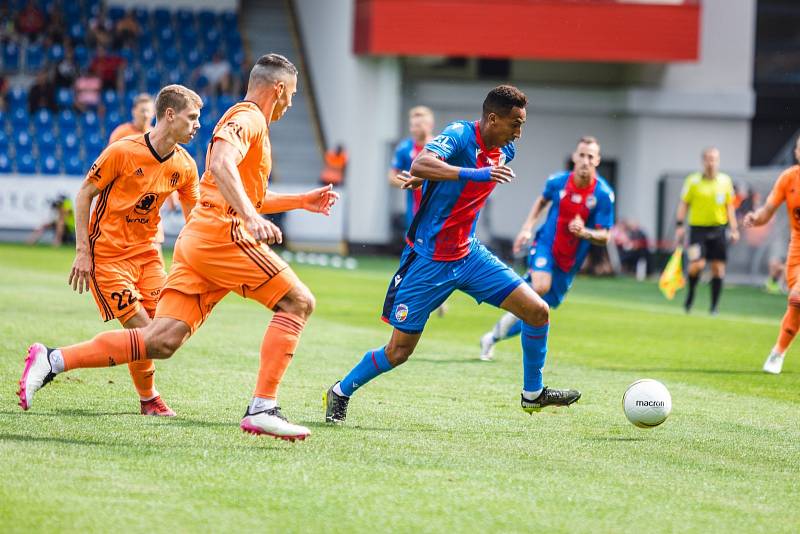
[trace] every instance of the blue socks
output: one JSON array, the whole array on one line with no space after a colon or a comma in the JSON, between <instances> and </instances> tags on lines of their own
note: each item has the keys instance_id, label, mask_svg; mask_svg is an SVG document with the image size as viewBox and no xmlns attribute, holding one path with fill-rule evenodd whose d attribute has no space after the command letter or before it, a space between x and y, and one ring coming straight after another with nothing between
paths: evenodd
<instances>
[{"instance_id":1,"label":"blue socks","mask_svg":"<svg viewBox=\"0 0 800 534\"><path fill-rule=\"evenodd\" d=\"M523 323L521 341L523 352L523 373L524 377L523 390L529 392L535 392L541 390L543 386L542 370L544 366L547 352L547 340L549 329L549 323L541 326L533 326Z\"/></svg>"},{"instance_id":2,"label":"blue socks","mask_svg":"<svg viewBox=\"0 0 800 534\"><path fill-rule=\"evenodd\" d=\"M385 347L384 347L367 352L359 363L341 380L340 385L341 390L345 395L349 397L360 387L364 385L379 375L392 369L385 352Z\"/></svg>"}]
</instances>

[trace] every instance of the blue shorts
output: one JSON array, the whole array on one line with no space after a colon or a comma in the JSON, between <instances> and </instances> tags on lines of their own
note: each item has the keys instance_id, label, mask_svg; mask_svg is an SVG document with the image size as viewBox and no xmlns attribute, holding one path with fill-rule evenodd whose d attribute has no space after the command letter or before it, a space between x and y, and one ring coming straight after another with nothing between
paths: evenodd
<instances>
[{"instance_id":1,"label":"blue shorts","mask_svg":"<svg viewBox=\"0 0 800 534\"><path fill-rule=\"evenodd\" d=\"M479 303L484 301L498 307L511 292L525 281L480 243L475 241L467 257L454 261L435 261L423 257L407 246L402 255L399 268L390 282L383 309L382 319L402 332L413 334L422 332L431 312L437 308L457 289L469 294Z\"/></svg>"},{"instance_id":2,"label":"blue shorts","mask_svg":"<svg viewBox=\"0 0 800 534\"><path fill-rule=\"evenodd\" d=\"M552 278L550 290L542 297L548 304L553 309L557 308L564 299L572 284L575 276L575 271L566 272L560 269L555 263L552 256L552 248L546 246L538 247L534 244L530 249L528 259L528 272L525 281L532 282L532 272L539 271L550 273Z\"/></svg>"}]
</instances>

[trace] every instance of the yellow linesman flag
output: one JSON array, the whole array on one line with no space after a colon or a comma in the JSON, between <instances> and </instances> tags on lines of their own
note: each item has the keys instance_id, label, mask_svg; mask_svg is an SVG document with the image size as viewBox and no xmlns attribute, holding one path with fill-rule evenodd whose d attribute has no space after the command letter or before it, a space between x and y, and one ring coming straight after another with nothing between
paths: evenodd
<instances>
[{"instance_id":1,"label":"yellow linesman flag","mask_svg":"<svg viewBox=\"0 0 800 534\"><path fill-rule=\"evenodd\" d=\"M681 247L678 247L671 256L662 273L659 280L659 288L665 297L669 300L673 299L677 291L685 286L685 281L682 270L682 255L683 251Z\"/></svg>"}]
</instances>

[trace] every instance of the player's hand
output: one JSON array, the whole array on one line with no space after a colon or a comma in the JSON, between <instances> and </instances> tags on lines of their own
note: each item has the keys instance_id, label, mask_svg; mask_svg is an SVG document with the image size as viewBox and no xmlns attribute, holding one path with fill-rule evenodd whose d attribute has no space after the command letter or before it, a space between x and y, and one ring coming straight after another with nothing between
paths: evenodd
<instances>
[{"instance_id":1,"label":"player's hand","mask_svg":"<svg viewBox=\"0 0 800 534\"><path fill-rule=\"evenodd\" d=\"M340 197L338 193L332 190L333 185L329 185L309 191L304 195L303 199L302 208L313 213L321 213L328 217L333 206Z\"/></svg>"},{"instance_id":2,"label":"player's hand","mask_svg":"<svg viewBox=\"0 0 800 534\"><path fill-rule=\"evenodd\" d=\"M684 242L685 232L685 228L682 226L680 226L676 228L675 235L675 240L676 246L680 246Z\"/></svg>"},{"instance_id":3,"label":"player's hand","mask_svg":"<svg viewBox=\"0 0 800 534\"><path fill-rule=\"evenodd\" d=\"M743 221L743 225L745 228L749 228L757 226L756 223L757 222L756 215L755 211L750 211L744 216Z\"/></svg>"},{"instance_id":4,"label":"player's hand","mask_svg":"<svg viewBox=\"0 0 800 534\"><path fill-rule=\"evenodd\" d=\"M400 189L409 190L414 190L419 189L423 185L425 181L424 179L412 176L408 171L403 171L396 175L396 179L403 182Z\"/></svg>"},{"instance_id":5,"label":"player's hand","mask_svg":"<svg viewBox=\"0 0 800 534\"><path fill-rule=\"evenodd\" d=\"M491 180L497 183L502 184L510 183L515 177L514 171L509 167L505 165L500 165L498 166L493 166L490 174Z\"/></svg>"},{"instance_id":6,"label":"player's hand","mask_svg":"<svg viewBox=\"0 0 800 534\"><path fill-rule=\"evenodd\" d=\"M731 244L732 243L733 244L737 243L740 237L740 235L738 229L731 229L729 235Z\"/></svg>"},{"instance_id":7,"label":"player's hand","mask_svg":"<svg viewBox=\"0 0 800 534\"><path fill-rule=\"evenodd\" d=\"M89 291L90 278L92 267L92 261L89 253L82 250L78 250L71 270L68 283L76 292L81 293Z\"/></svg>"},{"instance_id":8,"label":"player's hand","mask_svg":"<svg viewBox=\"0 0 800 534\"><path fill-rule=\"evenodd\" d=\"M276 225L260 216L256 215L248 218L245 222L245 226L249 233L259 242L265 242L270 245L282 243L282 232Z\"/></svg>"},{"instance_id":9,"label":"player's hand","mask_svg":"<svg viewBox=\"0 0 800 534\"><path fill-rule=\"evenodd\" d=\"M518 234L514 242L512 251L515 255L519 254L523 248L525 246L529 243L532 237L532 232L525 230L521 230Z\"/></svg>"},{"instance_id":10,"label":"player's hand","mask_svg":"<svg viewBox=\"0 0 800 534\"><path fill-rule=\"evenodd\" d=\"M568 230L574 235L580 238L585 238L585 224L582 218L577 214L574 219L568 224Z\"/></svg>"}]
</instances>

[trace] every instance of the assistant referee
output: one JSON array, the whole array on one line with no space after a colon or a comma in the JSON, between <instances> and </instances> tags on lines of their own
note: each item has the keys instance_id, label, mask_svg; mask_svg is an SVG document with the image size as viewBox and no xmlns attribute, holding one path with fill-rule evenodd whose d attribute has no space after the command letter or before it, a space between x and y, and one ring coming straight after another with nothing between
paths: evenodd
<instances>
[{"instance_id":1,"label":"assistant referee","mask_svg":"<svg viewBox=\"0 0 800 534\"><path fill-rule=\"evenodd\" d=\"M739 235L733 202L734 191L732 179L727 174L719 172L720 152L716 147L709 147L702 152L703 172L692 173L686 177L682 191L676 217L676 243L682 244L685 236L685 227L687 212L690 229L687 256L689 261L688 274L688 292L684 306L687 313L691 310L698 280L708 260L711 266L711 314L716 315L724 278L727 255L727 237L734 243L739 239Z\"/></svg>"}]
</instances>

